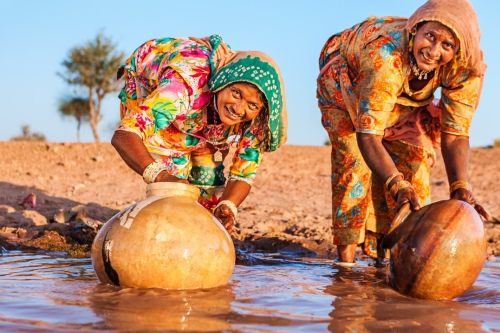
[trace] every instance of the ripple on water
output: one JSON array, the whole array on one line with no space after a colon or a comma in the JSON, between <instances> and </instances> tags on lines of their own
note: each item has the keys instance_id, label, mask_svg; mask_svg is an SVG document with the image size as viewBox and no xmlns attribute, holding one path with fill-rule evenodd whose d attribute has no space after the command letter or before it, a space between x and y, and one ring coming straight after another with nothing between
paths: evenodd
<instances>
[{"instance_id":1,"label":"ripple on water","mask_svg":"<svg viewBox=\"0 0 500 333\"><path fill-rule=\"evenodd\" d=\"M257 254L247 255L246 265L237 265L229 285L206 290L172 291L157 289L143 289L121 288L99 284L89 258L77 259L54 254L36 254L2 251L0 276L0 332L37 331L117 331L138 332L148 330L207 332L225 331L260 332L340 332L344 331L377 332L392 331L403 332L425 331L434 332L496 332L500 326L500 288L499 283L500 267L498 263L488 262L473 287L456 300L443 302L417 300L400 295L387 285L387 270L374 268L363 261L354 269L337 269L328 259L304 258L288 254Z\"/></svg>"}]
</instances>

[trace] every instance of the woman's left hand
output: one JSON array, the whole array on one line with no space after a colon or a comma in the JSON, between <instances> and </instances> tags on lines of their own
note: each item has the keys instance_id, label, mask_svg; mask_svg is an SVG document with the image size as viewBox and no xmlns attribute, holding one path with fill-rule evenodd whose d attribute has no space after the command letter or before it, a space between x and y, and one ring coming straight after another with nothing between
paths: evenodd
<instances>
[{"instance_id":1,"label":"woman's left hand","mask_svg":"<svg viewBox=\"0 0 500 333\"><path fill-rule=\"evenodd\" d=\"M453 192L451 198L454 199L460 200L468 203L473 206L480 216L482 216L485 220L489 220L490 216L488 212L481 205L477 204L476 199L473 197L472 192L465 188L459 188Z\"/></svg>"},{"instance_id":2,"label":"woman's left hand","mask_svg":"<svg viewBox=\"0 0 500 333\"><path fill-rule=\"evenodd\" d=\"M396 195L396 202L397 208L396 206L397 211L401 210L401 209L405 204L409 203L412 210L415 211L421 209L420 205L418 201L418 195L412 187L407 187L399 190Z\"/></svg>"},{"instance_id":3,"label":"woman's left hand","mask_svg":"<svg viewBox=\"0 0 500 333\"><path fill-rule=\"evenodd\" d=\"M214 214L215 216L221 223L230 235L232 232L232 230L235 223L235 217L232 211L227 205L223 204L222 204L214 210Z\"/></svg>"}]
</instances>

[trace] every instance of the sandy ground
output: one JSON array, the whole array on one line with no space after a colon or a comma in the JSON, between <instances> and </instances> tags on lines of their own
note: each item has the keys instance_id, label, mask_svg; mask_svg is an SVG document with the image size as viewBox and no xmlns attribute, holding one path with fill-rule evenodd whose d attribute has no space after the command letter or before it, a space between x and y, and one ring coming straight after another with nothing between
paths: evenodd
<instances>
[{"instance_id":1,"label":"sandy ground","mask_svg":"<svg viewBox=\"0 0 500 333\"><path fill-rule=\"evenodd\" d=\"M0 245L7 249L33 249L68 252L75 256L88 255L91 243L100 226L118 212L145 197L145 185L140 177L128 168L109 143L68 143L12 142L0 142ZM331 243L331 202L329 160L330 146L293 146L287 145L277 151L266 155L255 184L248 198L241 206L233 236L237 251L266 252L288 251L303 255L335 256L335 248ZM490 148L474 148L471 152L470 176L477 201L485 206L493 218L485 223L488 260L497 260L500 253L500 162L500 149ZM440 155L431 175L433 201L447 199L448 184ZM23 200L31 194L36 197L36 206L32 208L33 200Z\"/></svg>"}]
</instances>

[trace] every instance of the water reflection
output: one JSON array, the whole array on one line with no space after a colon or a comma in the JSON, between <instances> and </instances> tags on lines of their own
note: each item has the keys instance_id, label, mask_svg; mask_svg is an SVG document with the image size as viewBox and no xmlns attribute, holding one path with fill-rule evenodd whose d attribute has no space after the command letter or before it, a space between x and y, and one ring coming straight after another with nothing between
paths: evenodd
<instances>
[{"instance_id":1,"label":"water reflection","mask_svg":"<svg viewBox=\"0 0 500 333\"><path fill-rule=\"evenodd\" d=\"M212 289L188 291L146 290L115 287L99 284L88 259L75 259L57 255L30 254L17 252L4 252L0 259L0 332L98 332L142 332L146 331L197 332L434 332L498 332L500 327L500 265L489 261L473 288L456 300L443 302L418 300L400 295L387 285L387 270L372 267L362 261L360 267L349 269L333 267L331 260L297 257L293 255L273 254L250 255L245 265L237 265L229 285Z\"/></svg>"},{"instance_id":2,"label":"water reflection","mask_svg":"<svg viewBox=\"0 0 500 333\"><path fill-rule=\"evenodd\" d=\"M231 313L231 302L236 298L230 286L207 290L187 291L170 291L159 289L146 290L126 288L119 288L102 285L98 285L89 296L90 305L94 313L103 320L101 328L125 331L133 327L137 328L154 326L155 330L172 330L196 332L211 332L229 330L231 326L227 323L226 318Z\"/></svg>"},{"instance_id":3,"label":"water reflection","mask_svg":"<svg viewBox=\"0 0 500 333\"><path fill-rule=\"evenodd\" d=\"M419 300L404 296L396 292L387 285L389 270L365 267L350 269L340 268L332 274L332 284L325 288L325 292L336 297L332 304L333 309L329 315L333 319L329 327L330 332L471 332L490 332L493 327L500 328L500 320L498 290L492 290L499 287L484 288L480 286L482 281L478 281L477 286L462 296L460 302L455 301L437 301ZM495 304L496 310L474 308L467 304L471 299L480 298L483 303ZM490 285L495 280L489 280ZM478 316L471 316L474 312ZM484 274L483 279L488 275ZM487 272L491 272L488 268Z\"/></svg>"}]
</instances>

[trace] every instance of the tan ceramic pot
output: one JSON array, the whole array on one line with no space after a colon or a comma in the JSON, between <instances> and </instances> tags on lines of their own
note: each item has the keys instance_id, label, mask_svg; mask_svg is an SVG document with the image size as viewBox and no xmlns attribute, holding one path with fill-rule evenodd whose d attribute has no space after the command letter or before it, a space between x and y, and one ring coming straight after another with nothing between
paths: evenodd
<instances>
[{"instance_id":1,"label":"tan ceramic pot","mask_svg":"<svg viewBox=\"0 0 500 333\"><path fill-rule=\"evenodd\" d=\"M225 284L229 281L235 265L235 251L230 235L210 212L198 203L199 189L195 186L178 183L152 183L147 186L147 198L131 206L115 215L101 228L92 245L91 256L95 272L102 283L111 284L127 287L148 288L184 289L210 288Z\"/></svg>"},{"instance_id":2,"label":"tan ceramic pot","mask_svg":"<svg viewBox=\"0 0 500 333\"><path fill-rule=\"evenodd\" d=\"M389 232L388 237L391 249L390 264L390 283L398 292L412 297L424 299L452 299L459 296L473 285L480 273L486 259L486 247L484 225L479 215L471 205L462 201L454 200L445 200L428 205L415 212L403 211L396 218L401 220L399 225Z\"/></svg>"}]
</instances>

